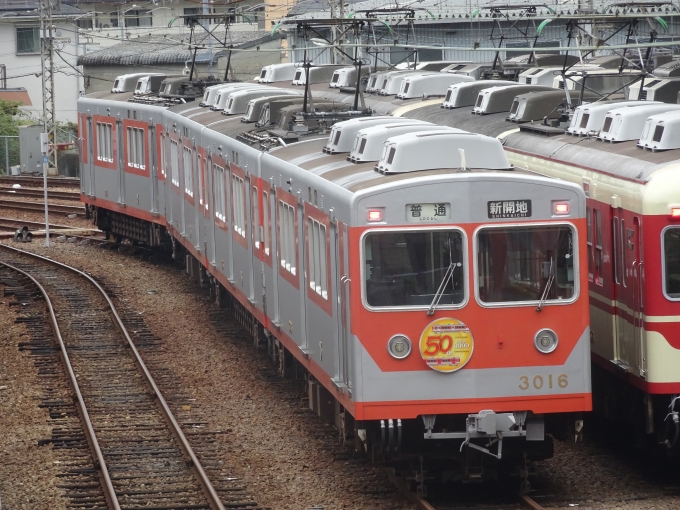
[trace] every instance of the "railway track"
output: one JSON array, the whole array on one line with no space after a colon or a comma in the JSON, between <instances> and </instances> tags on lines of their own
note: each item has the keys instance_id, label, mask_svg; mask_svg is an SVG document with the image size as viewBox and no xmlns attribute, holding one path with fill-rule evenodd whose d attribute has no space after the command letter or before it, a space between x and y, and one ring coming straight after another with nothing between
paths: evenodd
<instances>
[{"instance_id":1,"label":"railway track","mask_svg":"<svg viewBox=\"0 0 680 510\"><path fill-rule=\"evenodd\" d=\"M0 199L0 208L5 209L10 209L35 212L44 212L44 203L38 202L24 202L13 200L4 200ZM50 213L75 214L81 216L85 215L85 206L58 205L54 204L48 204L48 209Z\"/></svg>"},{"instance_id":2,"label":"railway track","mask_svg":"<svg viewBox=\"0 0 680 510\"><path fill-rule=\"evenodd\" d=\"M386 473L388 478L395 488L420 510L438 510L442 509L449 510L452 504L457 505L452 508L475 508L474 495L471 500L468 494L463 501L456 501L456 495L451 496L447 496L443 499L452 501L449 503L440 503L441 495L437 498L437 501L433 503L426 498L409 489L406 482L400 477L395 474L394 469L386 468ZM512 509L521 508L527 510L544 510L544 508L528 495L519 493L515 494L502 492L503 499L513 502L504 504L497 501L480 503L483 508L503 508Z\"/></svg>"},{"instance_id":3,"label":"railway track","mask_svg":"<svg viewBox=\"0 0 680 510\"><path fill-rule=\"evenodd\" d=\"M0 264L0 279L5 285L5 295L13 294L22 306L20 321L25 323L31 332L31 341L21 346L37 356L35 363L46 380L43 385L47 395L43 403L55 421L52 436L47 442L65 452L67 459L60 488L66 491L73 507L95 509L245 509L254 510L260 507L236 480L215 472L221 486L215 488L147 367L109 296L100 285L87 275L73 268L27 252L0 245L3 255ZM72 397L59 379L60 370L66 373ZM199 448L210 456L210 446L203 444Z\"/></svg>"},{"instance_id":4,"label":"railway track","mask_svg":"<svg viewBox=\"0 0 680 510\"><path fill-rule=\"evenodd\" d=\"M0 176L0 185L5 185L20 184L23 186L32 186L43 187L43 176L4 176ZM56 177L48 177L47 180L48 187L63 187L76 188L80 186L80 178Z\"/></svg>"},{"instance_id":5,"label":"railway track","mask_svg":"<svg viewBox=\"0 0 680 510\"><path fill-rule=\"evenodd\" d=\"M16 189L9 187L0 186L0 195L4 195L18 197L38 198L43 199L44 197L44 193L43 189L29 188L22 188ZM76 201L80 201L80 192L53 190L48 189L48 199L54 199Z\"/></svg>"}]
</instances>

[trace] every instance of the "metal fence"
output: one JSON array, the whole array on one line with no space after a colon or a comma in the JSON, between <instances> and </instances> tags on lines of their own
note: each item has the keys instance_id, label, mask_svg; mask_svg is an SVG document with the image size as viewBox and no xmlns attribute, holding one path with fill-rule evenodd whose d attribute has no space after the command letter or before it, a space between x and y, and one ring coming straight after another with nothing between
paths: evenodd
<instances>
[{"instance_id":1,"label":"metal fence","mask_svg":"<svg viewBox=\"0 0 680 510\"><path fill-rule=\"evenodd\" d=\"M0 136L0 173L8 175L10 174L10 167L15 166L20 164L19 136Z\"/></svg>"}]
</instances>

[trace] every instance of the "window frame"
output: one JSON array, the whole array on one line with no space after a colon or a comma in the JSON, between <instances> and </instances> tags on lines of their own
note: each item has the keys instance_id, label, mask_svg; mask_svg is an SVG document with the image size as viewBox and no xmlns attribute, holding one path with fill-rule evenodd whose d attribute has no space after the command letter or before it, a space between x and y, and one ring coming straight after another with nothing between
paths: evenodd
<instances>
[{"instance_id":1,"label":"window frame","mask_svg":"<svg viewBox=\"0 0 680 510\"><path fill-rule=\"evenodd\" d=\"M30 25L16 25L14 30L15 36L15 56L22 56L41 55L41 47L40 26ZM19 51L19 29L27 30L28 29L32 29L34 34L33 43L36 43L35 35L37 31L37 48L34 49L34 51Z\"/></svg>"},{"instance_id":2,"label":"window frame","mask_svg":"<svg viewBox=\"0 0 680 510\"><path fill-rule=\"evenodd\" d=\"M165 152L166 148L166 144L167 134L163 129L162 124L156 124L156 150L159 155L159 159L157 163L158 168L157 169L156 176L159 181L166 181L166 170L165 166L167 155Z\"/></svg>"},{"instance_id":3,"label":"window frame","mask_svg":"<svg viewBox=\"0 0 680 510\"><path fill-rule=\"evenodd\" d=\"M493 224L485 224L476 228L473 233L473 280L475 300L480 307L487 308L532 307L536 307L540 300L524 301L511 301L505 302L489 303L482 301L479 295L478 252L479 248L478 235L481 230L489 229L539 227L553 227L568 226L572 231L572 244L574 252L574 291L573 296L569 299L552 300L546 299L543 306L566 306L574 303L580 298L580 281L581 277L580 268L580 259L578 230L572 222L566 221L545 221L543 222L511 223Z\"/></svg>"},{"instance_id":4,"label":"window frame","mask_svg":"<svg viewBox=\"0 0 680 510\"><path fill-rule=\"evenodd\" d=\"M273 266L272 233L272 215L271 198L273 195L267 183L263 179L262 186L268 188L261 190L261 201L262 205L261 209L261 213L263 220L263 238L264 248L261 252L264 261L271 267Z\"/></svg>"},{"instance_id":5,"label":"window frame","mask_svg":"<svg viewBox=\"0 0 680 510\"><path fill-rule=\"evenodd\" d=\"M332 304L332 281L331 277L332 273L331 268L332 264L331 253L330 220L327 214L323 211L310 204L304 203L305 229L305 241L306 259L305 270L307 295L310 300L316 304L331 316L333 315ZM311 288L312 276L312 253L310 253L310 247L315 253L321 244L311 244L315 241L313 231L310 233L310 223L312 223L312 230L314 223L324 227L324 236L323 243L325 263L319 269L322 283L325 276L325 296L323 295L324 289L322 284L320 293L317 289L316 284L314 289ZM319 249L319 256L321 256L321 250Z\"/></svg>"},{"instance_id":6,"label":"window frame","mask_svg":"<svg viewBox=\"0 0 680 510\"><path fill-rule=\"evenodd\" d=\"M114 170L117 170L117 158L118 154L117 147L117 138L116 119L109 117L96 115L92 115L94 143L93 147L94 165ZM101 147L100 143L101 134L99 128L99 124L110 126L111 133L110 142L111 158L100 158L100 151ZM106 150L106 142L104 145L104 150Z\"/></svg>"},{"instance_id":7,"label":"window frame","mask_svg":"<svg viewBox=\"0 0 680 510\"><path fill-rule=\"evenodd\" d=\"M124 145L124 167L126 172L146 177L150 177L148 138L148 124L143 121L139 121L123 119Z\"/></svg>"},{"instance_id":8,"label":"window frame","mask_svg":"<svg viewBox=\"0 0 680 510\"><path fill-rule=\"evenodd\" d=\"M276 188L275 198L276 200L276 218L277 240L277 264L279 274L289 283L299 290L300 286L300 277L299 264L300 260L299 249L299 225L298 202L296 197L280 188ZM289 270L281 265L281 261L287 259L283 259L282 254L284 237L282 233L282 218L280 213L282 203L291 208L293 212L293 247L295 255L295 273Z\"/></svg>"},{"instance_id":9,"label":"window frame","mask_svg":"<svg viewBox=\"0 0 680 510\"><path fill-rule=\"evenodd\" d=\"M229 163L229 190L231 201L230 211L231 215L232 234L239 244L248 250L249 249L248 232L248 199L249 181L244 171L233 163ZM240 190L237 191L236 180L240 181Z\"/></svg>"},{"instance_id":10,"label":"window frame","mask_svg":"<svg viewBox=\"0 0 680 510\"><path fill-rule=\"evenodd\" d=\"M593 241L594 253L594 276L593 280L597 285L602 286L604 285L603 271L604 257L604 251L602 221L602 212L599 208L594 208L594 237Z\"/></svg>"},{"instance_id":11,"label":"window frame","mask_svg":"<svg viewBox=\"0 0 680 510\"><path fill-rule=\"evenodd\" d=\"M208 161L205 150L199 145L196 146L197 166L197 176L198 180L197 187L197 191L199 195L199 207L204 217L209 218L210 201L206 193L207 188L206 181L207 176L206 172Z\"/></svg>"},{"instance_id":12,"label":"window frame","mask_svg":"<svg viewBox=\"0 0 680 510\"><path fill-rule=\"evenodd\" d=\"M227 217L227 182L228 168L225 159L213 155L211 159L209 159L213 178L212 187L215 193L212 216L213 221L223 230L228 230ZM221 181L221 189L217 185L220 180L217 168L222 172ZM220 211L220 203L222 207Z\"/></svg>"},{"instance_id":13,"label":"window frame","mask_svg":"<svg viewBox=\"0 0 680 510\"><path fill-rule=\"evenodd\" d=\"M660 234L660 244L661 248L660 252L661 262L661 286L664 297L668 300L672 302L676 302L680 301L680 297L676 298L670 297L666 291L666 270L665 243L665 232L672 229L676 229L680 230L680 225L668 225L663 228Z\"/></svg>"},{"instance_id":14,"label":"window frame","mask_svg":"<svg viewBox=\"0 0 680 510\"><path fill-rule=\"evenodd\" d=\"M366 258L364 241L366 236L372 233L415 232L436 231L455 231L461 234L462 242L463 263L464 277L463 300L457 304L449 305L441 303L437 305L437 310L458 310L464 308L469 303L470 293L470 284L469 241L467 233L462 227L455 225L428 225L425 229L423 226L417 227L394 227L382 228L378 227L368 229L361 234L359 242L360 250L360 274L361 298L362 304L366 310L373 312L383 312L406 311L420 312L428 310L431 305L397 306L386 306L376 307L368 304L366 294L365 276Z\"/></svg>"},{"instance_id":15,"label":"window frame","mask_svg":"<svg viewBox=\"0 0 680 510\"><path fill-rule=\"evenodd\" d=\"M179 159L181 155L180 150L181 143L178 136L174 133L171 133L169 138L168 157L169 160L170 180L172 188L178 193L180 189L180 164ZM175 154L173 154L173 146L174 148Z\"/></svg>"},{"instance_id":16,"label":"window frame","mask_svg":"<svg viewBox=\"0 0 680 510\"><path fill-rule=\"evenodd\" d=\"M195 188L194 177L196 158L196 151L192 143L187 144L182 144L182 162L183 190L184 197L191 205L195 205L194 194L195 196ZM189 168L186 167L187 159L189 163Z\"/></svg>"}]
</instances>

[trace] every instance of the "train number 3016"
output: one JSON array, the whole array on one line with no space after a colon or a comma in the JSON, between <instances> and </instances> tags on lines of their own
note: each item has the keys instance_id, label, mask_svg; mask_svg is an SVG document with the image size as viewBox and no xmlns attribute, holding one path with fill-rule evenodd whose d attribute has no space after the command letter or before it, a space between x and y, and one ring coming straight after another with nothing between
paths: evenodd
<instances>
[{"instance_id":1,"label":"train number 3016","mask_svg":"<svg viewBox=\"0 0 680 510\"><path fill-rule=\"evenodd\" d=\"M524 390L528 390L532 385L535 389L539 390L547 386L548 389L552 389L554 384L553 374L549 374L546 379L545 377L540 375L536 375L532 377L525 375L519 377L520 380L519 389ZM566 388L568 385L568 375L563 373L557 376L556 383L560 388Z\"/></svg>"}]
</instances>

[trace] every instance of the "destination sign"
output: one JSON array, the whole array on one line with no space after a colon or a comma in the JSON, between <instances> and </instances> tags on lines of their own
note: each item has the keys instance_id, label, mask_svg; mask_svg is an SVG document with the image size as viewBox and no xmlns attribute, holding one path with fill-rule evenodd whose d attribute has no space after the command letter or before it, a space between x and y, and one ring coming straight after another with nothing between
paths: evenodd
<instances>
[{"instance_id":1,"label":"destination sign","mask_svg":"<svg viewBox=\"0 0 680 510\"><path fill-rule=\"evenodd\" d=\"M488 219L526 218L528 218L532 215L531 200L503 200L501 201L491 201L487 202Z\"/></svg>"}]
</instances>

